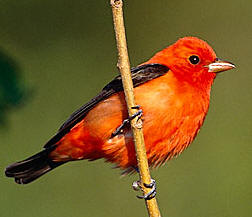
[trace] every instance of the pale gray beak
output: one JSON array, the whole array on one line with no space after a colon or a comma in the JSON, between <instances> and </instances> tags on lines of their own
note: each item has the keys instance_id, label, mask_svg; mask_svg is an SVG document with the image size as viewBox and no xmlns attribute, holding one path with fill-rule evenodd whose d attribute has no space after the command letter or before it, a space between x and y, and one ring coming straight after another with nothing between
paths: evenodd
<instances>
[{"instance_id":1,"label":"pale gray beak","mask_svg":"<svg viewBox=\"0 0 252 217\"><path fill-rule=\"evenodd\" d=\"M227 61L223 61L217 58L215 61L215 62L212 63L205 67L208 67L209 70L207 71L210 72L217 73L229 70L235 68L235 65Z\"/></svg>"}]
</instances>

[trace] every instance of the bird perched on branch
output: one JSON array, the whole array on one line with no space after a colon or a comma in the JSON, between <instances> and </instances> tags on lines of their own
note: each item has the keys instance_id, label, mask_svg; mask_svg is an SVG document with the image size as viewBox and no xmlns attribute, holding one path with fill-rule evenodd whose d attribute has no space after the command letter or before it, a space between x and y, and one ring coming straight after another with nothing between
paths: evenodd
<instances>
[{"instance_id":1,"label":"bird perched on branch","mask_svg":"<svg viewBox=\"0 0 252 217\"><path fill-rule=\"evenodd\" d=\"M185 37L154 55L150 60L132 69L132 76L134 87L135 100L142 112L143 130L148 160L150 167L156 167L182 152L194 139L203 123L209 107L210 93L212 85L217 73L231 69L235 67L232 63L218 59L213 49L204 41L194 37ZM126 104L123 91L121 77L118 76L102 89L99 94L71 115L52 138L46 143L42 151L22 161L12 164L6 168L5 174L9 177L13 177L18 184L28 184L42 175L67 162L86 159L93 160L103 158L107 161L115 164L126 172L131 172L137 165L135 150L129 120Z\"/></svg>"}]
</instances>

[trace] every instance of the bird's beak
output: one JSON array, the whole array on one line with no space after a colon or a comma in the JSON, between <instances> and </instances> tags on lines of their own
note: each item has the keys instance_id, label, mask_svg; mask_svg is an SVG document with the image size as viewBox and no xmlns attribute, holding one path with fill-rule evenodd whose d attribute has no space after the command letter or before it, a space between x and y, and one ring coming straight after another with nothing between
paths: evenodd
<instances>
[{"instance_id":1,"label":"bird's beak","mask_svg":"<svg viewBox=\"0 0 252 217\"><path fill-rule=\"evenodd\" d=\"M212 63L205 67L208 67L208 72L209 72L217 73L229 70L235 68L235 65L227 61L219 60L221 59L216 58L216 60Z\"/></svg>"}]
</instances>

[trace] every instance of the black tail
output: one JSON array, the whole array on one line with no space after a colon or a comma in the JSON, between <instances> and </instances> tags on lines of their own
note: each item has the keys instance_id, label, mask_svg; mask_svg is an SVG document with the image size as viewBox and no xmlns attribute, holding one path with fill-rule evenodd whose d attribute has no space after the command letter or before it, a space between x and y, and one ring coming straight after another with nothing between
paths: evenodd
<instances>
[{"instance_id":1,"label":"black tail","mask_svg":"<svg viewBox=\"0 0 252 217\"><path fill-rule=\"evenodd\" d=\"M15 178L15 182L19 184L26 184L31 182L48 172L55 168L64 163L65 162L53 162L48 156L50 152L48 149L46 149L22 161L12 164L6 168L5 173L7 177L11 177Z\"/></svg>"}]
</instances>

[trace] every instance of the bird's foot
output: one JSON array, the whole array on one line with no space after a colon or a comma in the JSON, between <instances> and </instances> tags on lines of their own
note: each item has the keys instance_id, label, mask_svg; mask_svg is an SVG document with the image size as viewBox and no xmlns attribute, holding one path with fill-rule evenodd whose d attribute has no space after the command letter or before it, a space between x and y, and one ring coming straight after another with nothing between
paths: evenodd
<instances>
[{"instance_id":1,"label":"bird's foot","mask_svg":"<svg viewBox=\"0 0 252 217\"><path fill-rule=\"evenodd\" d=\"M156 181L153 179L151 179L151 183L149 184L143 183L143 185L147 188L151 188L151 190L146 194L142 196L137 195L137 198L142 199L149 200L155 197L156 195ZM137 190L142 189L142 187L140 181L134 181L132 185L133 189L137 191Z\"/></svg>"},{"instance_id":2,"label":"bird's foot","mask_svg":"<svg viewBox=\"0 0 252 217\"><path fill-rule=\"evenodd\" d=\"M143 112L139 105L135 106L130 108L135 109L139 110L138 111L132 115L128 117L128 118L124 120L122 124L111 134L111 137L113 137L121 133L124 127L125 128L130 122L130 121L137 117L137 121L139 121L142 116Z\"/></svg>"}]
</instances>

